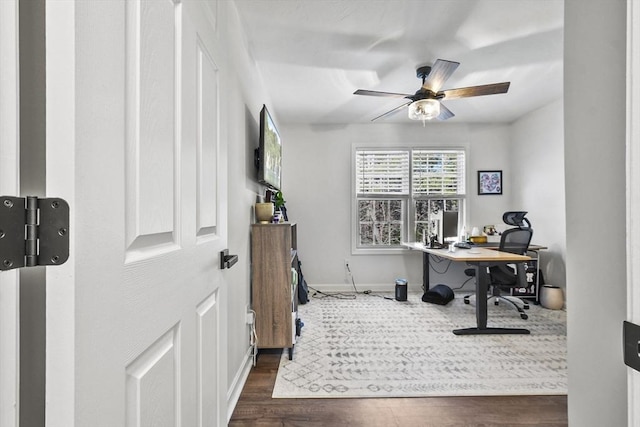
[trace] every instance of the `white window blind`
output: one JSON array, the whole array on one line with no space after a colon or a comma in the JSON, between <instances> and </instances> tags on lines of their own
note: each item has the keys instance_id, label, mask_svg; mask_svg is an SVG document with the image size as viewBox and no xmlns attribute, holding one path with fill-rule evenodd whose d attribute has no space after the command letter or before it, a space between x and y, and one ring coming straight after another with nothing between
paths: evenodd
<instances>
[{"instance_id":1,"label":"white window blind","mask_svg":"<svg viewBox=\"0 0 640 427\"><path fill-rule=\"evenodd\" d=\"M412 153L412 191L414 195L465 195L465 160L464 151L452 150L444 151L422 150L414 150Z\"/></svg>"},{"instance_id":2,"label":"white window blind","mask_svg":"<svg viewBox=\"0 0 640 427\"><path fill-rule=\"evenodd\" d=\"M403 151L384 151L360 150L356 152L356 194L409 194L409 152L405 150Z\"/></svg>"}]
</instances>

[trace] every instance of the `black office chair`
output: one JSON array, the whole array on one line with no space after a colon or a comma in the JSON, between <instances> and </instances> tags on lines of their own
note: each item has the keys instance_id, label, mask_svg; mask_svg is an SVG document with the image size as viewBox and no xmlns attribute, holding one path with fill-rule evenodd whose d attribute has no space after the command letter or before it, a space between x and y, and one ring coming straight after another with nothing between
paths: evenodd
<instances>
[{"instance_id":1,"label":"black office chair","mask_svg":"<svg viewBox=\"0 0 640 427\"><path fill-rule=\"evenodd\" d=\"M498 305L501 300L512 305L520 314L521 318L526 320L528 317L524 310L529 308L528 303L516 297L501 294L502 290L508 292L511 288L524 287L526 282L525 268L523 263L515 263L515 269L503 264L495 265L489 267L491 294L488 299L495 299L494 304ZM512 228L507 230L502 233L499 249L501 251L519 254L526 255L532 237L533 231L528 220L524 216L528 212L516 211L510 211L503 214L503 221L509 225L514 225L518 228ZM475 276L476 272L475 268L470 268L465 270L465 274L471 277ZM468 295L463 298L465 304L469 304L471 295Z\"/></svg>"}]
</instances>

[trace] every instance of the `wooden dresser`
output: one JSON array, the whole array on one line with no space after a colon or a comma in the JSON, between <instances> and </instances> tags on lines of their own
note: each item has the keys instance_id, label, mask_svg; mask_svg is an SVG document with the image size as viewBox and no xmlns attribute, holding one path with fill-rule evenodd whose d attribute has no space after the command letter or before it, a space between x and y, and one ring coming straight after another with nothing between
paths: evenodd
<instances>
[{"instance_id":1,"label":"wooden dresser","mask_svg":"<svg viewBox=\"0 0 640 427\"><path fill-rule=\"evenodd\" d=\"M256 312L255 323L258 349L289 348L289 359L292 359L296 336L297 310L297 286L293 286L292 269L297 266L297 224L285 223L283 224L253 224L251 232L251 277L252 309Z\"/></svg>"}]
</instances>

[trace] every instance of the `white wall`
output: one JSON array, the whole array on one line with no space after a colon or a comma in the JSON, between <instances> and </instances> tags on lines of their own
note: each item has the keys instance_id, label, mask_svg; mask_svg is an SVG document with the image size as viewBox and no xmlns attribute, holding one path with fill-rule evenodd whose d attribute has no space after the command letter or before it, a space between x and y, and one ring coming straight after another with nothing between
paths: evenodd
<instances>
[{"instance_id":1,"label":"white wall","mask_svg":"<svg viewBox=\"0 0 640 427\"><path fill-rule=\"evenodd\" d=\"M566 245L564 149L563 102L561 99L523 117L511 126L511 151L510 160L514 169L519 172L513 176L513 186L518 189L513 193L513 204L529 212L527 217L531 219L534 230L533 243L546 245L549 249L541 252L541 265L546 283L552 284L565 288L566 274L565 261Z\"/></svg>"},{"instance_id":2,"label":"white wall","mask_svg":"<svg viewBox=\"0 0 640 427\"><path fill-rule=\"evenodd\" d=\"M228 32L221 37L229 57L227 81L221 83L221 107L224 112L224 125L226 129L228 150L228 245L230 253L239 255L239 261L230 269L225 271L227 283L228 349L227 359L229 393L238 393L243 384L249 360L249 329L245 322L246 310L251 301L250 282L250 225L254 222L253 209L257 194L264 194L264 186L257 184L257 175L253 163L253 150L258 146L259 123L259 113L263 103L269 104L269 99L252 59L249 55L242 27L233 2L224 2L225 7L218 9L224 14L219 18L226 21ZM274 112L275 120L278 115Z\"/></svg>"},{"instance_id":3,"label":"white wall","mask_svg":"<svg viewBox=\"0 0 640 427\"><path fill-rule=\"evenodd\" d=\"M622 354L622 323L626 315L625 193L626 5L625 0L565 0L565 58L564 69L566 217L567 252L566 261L568 304L569 424L578 427L627 425L627 400L626 371Z\"/></svg>"},{"instance_id":4,"label":"white wall","mask_svg":"<svg viewBox=\"0 0 640 427\"><path fill-rule=\"evenodd\" d=\"M509 125L466 125L443 123L433 123L423 127L420 122L402 124L340 125L331 126L305 125L281 126L283 142L283 185L290 220L298 223L298 245L306 280L311 286L327 289L337 286L349 288L344 269L344 259L348 258L358 289L379 288L392 290L396 277L408 278L411 289L419 290L422 282L422 254L413 252L396 255L352 255L351 238L352 217L351 212L351 160L352 144L410 146L415 145L468 146L468 208L467 227L502 223L502 213L514 207L512 202L516 189L512 181L516 173L509 161ZM502 169L505 181L504 196L477 196L477 173L478 169ZM466 278L462 272L463 267L453 264L447 276L432 276L432 283L447 283L454 287Z\"/></svg>"}]
</instances>

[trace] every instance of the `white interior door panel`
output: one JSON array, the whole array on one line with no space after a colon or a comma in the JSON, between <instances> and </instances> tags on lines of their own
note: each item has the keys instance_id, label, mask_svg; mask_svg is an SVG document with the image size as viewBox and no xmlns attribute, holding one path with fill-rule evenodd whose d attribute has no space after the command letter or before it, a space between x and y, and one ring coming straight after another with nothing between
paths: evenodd
<instances>
[{"instance_id":1,"label":"white interior door panel","mask_svg":"<svg viewBox=\"0 0 640 427\"><path fill-rule=\"evenodd\" d=\"M61 306L48 305L48 343L65 336L67 343L47 358L47 396L53 404L58 403L67 409L47 409L52 425L91 426L210 426L226 424L226 384L223 330L224 281L219 269L218 253L226 247L226 194L222 163L227 162L219 131L218 68L212 52L217 40L210 20L200 18L211 13L209 7L197 2L131 0L126 2L76 2L72 5L50 2L48 16L48 53L63 51L66 55L48 55L48 105L55 105L47 135L52 162L58 152L67 150L69 167L48 169L48 186L60 188L57 194L66 193L72 210L73 254L66 265L48 275L48 291ZM71 86L72 98L61 90ZM65 51L65 41L75 47Z\"/></svg>"}]
</instances>

